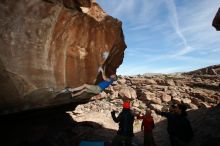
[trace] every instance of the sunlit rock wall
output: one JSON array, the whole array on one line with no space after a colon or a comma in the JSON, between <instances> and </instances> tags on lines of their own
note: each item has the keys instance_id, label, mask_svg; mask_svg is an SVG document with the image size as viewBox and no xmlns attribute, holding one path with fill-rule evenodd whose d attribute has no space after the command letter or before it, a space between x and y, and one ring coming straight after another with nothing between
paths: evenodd
<instances>
[{"instance_id":1,"label":"sunlit rock wall","mask_svg":"<svg viewBox=\"0 0 220 146\"><path fill-rule=\"evenodd\" d=\"M98 71L99 66L106 66L107 73L115 71L123 61L124 51L126 47L122 30L122 25L120 21L109 16L95 3L89 0L65 0L61 1L51 0L18 0L14 1L0 0L0 114L12 113L29 109L33 109L75 102L75 99L70 99L68 95L58 95L55 91L59 91L65 87L76 87L82 85L83 83L94 84L101 80L100 74ZM83 99L89 99L90 95L83 95Z\"/></svg>"}]
</instances>

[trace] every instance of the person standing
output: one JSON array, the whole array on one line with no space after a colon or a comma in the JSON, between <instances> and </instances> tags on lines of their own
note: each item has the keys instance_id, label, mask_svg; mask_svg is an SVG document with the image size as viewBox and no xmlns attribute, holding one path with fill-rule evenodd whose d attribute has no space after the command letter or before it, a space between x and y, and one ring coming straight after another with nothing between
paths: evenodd
<instances>
[{"instance_id":1,"label":"person standing","mask_svg":"<svg viewBox=\"0 0 220 146\"><path fill-rule=\"evenodd\" d=\"M169 135L171 146L189 146L189 144L191 141L193 137L193 133L191 125L189 121L186 117L187 116L186 109L187 109L185 105L181 104L177 104L179 105L171 105L170 110L169 112L163 112L155 111L159 114L167 118L168 123L167 128L168 133Z\"/></svg>"},{"instance_id":2,"label":"person standing","mask_svg":"<svg viewBox=\"0 0 220 146\"><path fill-rule=\"evenodd\" d=\"M183 104L178 104L178 105L175 109L176 121L175 125L174 138L174 146L189 146L192 139L194 135L193 132L191 125L188 119L187 118L187 113L186 111L187 107Z\"/></svg>"},{"instance_id":3,"label":"person standing","mask_svg":"<svg viewBox=\"0 0 220 146\"><path fill-rule=\"evenodd\" d=\"M130 101L124 101L123 105L123 109L122 110L117 117L116 117L115 113L117 112L113 111L111 113L112 117L114 121L114 122L119 123L119 128L117 132L117 134L113 139L111 145L112 146L131 146L132 144L132 139L134 135L133 130L134 116L131 111L130 106Z\"/></svg>"},{"instance_id":4,"label":"person standing","mask_svg":"<svg viewBox=\"0 0 220 146\"><path fill-rule=\"evenodd\" d=\"M142 119L143 121L142 120L141 130L144 131L144 146L156 146L153 135L153 129L155 126L153 118L151 115L151 110L147 109L145 115L141 116L139 115L138 114L137 119Z\"/></svg>"}]
</instances>

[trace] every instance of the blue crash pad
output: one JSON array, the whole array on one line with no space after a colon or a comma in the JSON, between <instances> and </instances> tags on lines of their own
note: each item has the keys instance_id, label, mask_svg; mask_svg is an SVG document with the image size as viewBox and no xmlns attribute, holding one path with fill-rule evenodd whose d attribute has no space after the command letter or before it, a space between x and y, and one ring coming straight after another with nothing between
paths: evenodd
<instances>
[{"instance_id":1,"label":"blue crash pad","mask_svg":"<svg viewBox=\"0 0 220 146\"><path fill-rule=\"evenodd\" d=\"M100 141L81 141L79 145L80 146L104 146L104 142Z\"/></svg>"}]
</instances>

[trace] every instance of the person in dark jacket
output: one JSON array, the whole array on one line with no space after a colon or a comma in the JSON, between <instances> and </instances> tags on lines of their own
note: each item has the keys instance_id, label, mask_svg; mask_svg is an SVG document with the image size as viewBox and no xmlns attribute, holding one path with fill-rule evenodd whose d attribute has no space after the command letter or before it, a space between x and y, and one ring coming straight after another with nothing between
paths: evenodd
<instances>
[{"instance_id":1,"label":"person in dark jacket","mask_svg":"<svg viewBox=\"0 0 220 146\"><path fill-rule=\"evenodd\" d=\"M159 114L167 118L167 130L169 135L171 146L188 146L193 136L193 132L189 121L186 117L187 115L186 110L186 106L182 105L184 104L181 104L177 105L171 105L170 110L169 112L159 112Z\"/></svg>"},{"instance_id":2,"label":"person in dark jacket","mask_svg":"<svg viewBox=\"0 0 220 146\"><path fill-rule=\"evenodd\" d=\"M125 101L123 104L123 108L122 110L116 118L115 114L115 111L112 111L111 114L114 121L114 122L119 123L119 128L117 132L117 134L113 139L111 145L112 146L120 146L124 145L126 146L130 146L132 142L132 138L134 135L133 130L134 116L131 111L130 107L130 103L129 101Z\"/></svg>"},{"instance_id":3,"label":"person in dark jacket","mask_svg":"<svg viewBox=\"0 0 220 146\"><path fill-rule=\"evenodd\" d=\"M145 115L143 116L138 115L137 118L137 119L141 119L143 120L142 123L141 128L142 132L144 129L144 146L156 146L156 144L155 144L152 131L155 126L153 118L151 115L151 110L147 109Z\"/></svg>"},{"instance_id":4,"label":"person in dark jacket","mask_svg":"<svg viewBox=\"0 0 220 146\"><path fill-rule=\"evenodd\" d=\"M165 112L157 111L158 110L154 111L158 114L167 118L167 133L168 131L171 146L174 146L173 141L173 136L175 128L175 121L174 123L175 119L174 110L176 106L177 105L172 104L169 109L169 112Z\"/></svg>"},{"instance_id":5,"label":"person in dark jacket","mask_svg":"<svg viewBox=\"0 0 220 146\"><path fill-rule=\"evenodd\" d=\"M184 104L180 104L176 107L175 111L176 119L174 135L174 140L175 146L188 146L190 143L192 139L194 134L193 135L193 131L190 123L188 119L187 118L187 114L186 110L187 108Z\"/></svg>"}]
</instances>

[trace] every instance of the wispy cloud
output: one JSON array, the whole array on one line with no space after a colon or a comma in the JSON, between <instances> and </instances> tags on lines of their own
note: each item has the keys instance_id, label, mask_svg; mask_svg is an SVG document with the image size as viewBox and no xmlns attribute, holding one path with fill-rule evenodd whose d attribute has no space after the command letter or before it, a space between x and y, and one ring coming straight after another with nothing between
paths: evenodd
<instances>
[{"instance_id":1,"label":"wispy cloud","mask_svg":"<svg viewBox=\"0 0 220 146\"><path fill-rule=\"evenodd\" d=\"M171 23L174 28L176 33L181 40L183 44L182 50L181 48L180 51L174 54L174 56L181 56L186 54L191 51L191 48L188 43L187 40L183 34L179 26L179 20L176 8L175 2L172 0L167 0L166 2L169 12L170 10Z\"/></svg>"},{"instance_id":2,"label":"wispy cloud","mask_svg":"<svg viewBox=\"0 0 220 146\"><path fill-rule=\"evenodd\" d=\"M178 6L179 12L179 16L181 21L180 23L182 24L181 27L182 32L187 39L188 43L190 43L190 45L192 49L192 51L200 51L209 50L214 47L215 48L219 41L219 37L220 35L218 32L214 31L214 29L211 25L213 19L218 7L220 6L220 1L213 1L203 0L205 1L195 2L189 3L183 6ZM198 5L195 8L194 5Z\"/></svg>"},{"instance_id":3,"label":"wispy cloud","mask_svg":"<svg viewBox=\"0 0 220 146\"><path fill-rule=\"evenodd\" d=\"M141 1L133 0L111 0L111 2L106 0L97 0L107 13L121 20L123 24L123 30L125 35L126 43L128 47L125 52L125 56L123 64L120 66L119 71L122 74L135 74L149 72L173 72L186 71L192 69L220 63L220 47L219 43L220 33L215 31L215 30L211 25L212 20L217 11L220 6L220 0L201 0L203 1L195 0L196 1L188 0L181 1L173 0L156 0L158 1L146 0Z\"/></svg>"},{"instance_id":4,"label":"wispy cloud","mask_svg":"<svg viewBox=\"0 0 220 146\"><path fill-rule=\"evenodd\" d=\"M129 19L129 18L134 16L135 15L134 11L135 5L135 1L133 0L119 0L121 1L117 1L117 2L113 7L113 11L112 15L115 16L119 16L127 18L125 19Z\"/></svg>"},{"instance_id":5,"label":"wispy cloud","mask_svg":"<svg viewBox=\"0 0 220 146\"><path fill-rule=\"evenodd\" d=\"M142 24L140 25L135 26L129 29L132 31L136 31L146 29L150 27L150 25Z\"/></svg>"}]
</instances>

